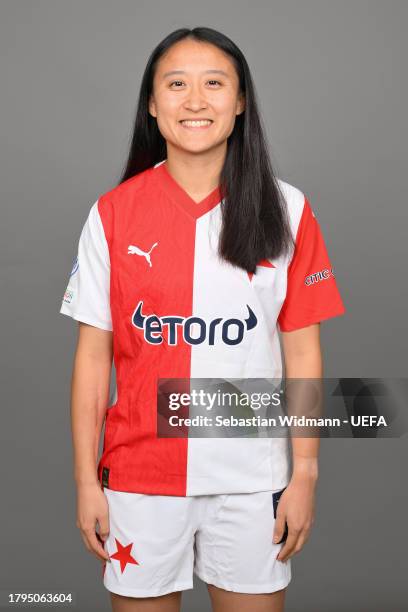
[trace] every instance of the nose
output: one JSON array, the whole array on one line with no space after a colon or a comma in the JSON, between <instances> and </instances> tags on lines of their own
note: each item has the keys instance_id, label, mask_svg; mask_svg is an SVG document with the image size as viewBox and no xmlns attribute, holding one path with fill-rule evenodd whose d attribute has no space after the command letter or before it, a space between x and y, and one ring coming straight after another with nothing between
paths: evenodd
<instances>
[{"instance_id":1,"label":"nose","mask_svg":"<svg viewBox=\"0 0 408 612\"><path fill-rule=\"evenodd\" d=\"M202 109L207 107L207 102L205 96L202 91L199 85L193 85L189 90L187 95L184 101L184 108L194 111L198 111Z\"/></svg>"}]
</instances>

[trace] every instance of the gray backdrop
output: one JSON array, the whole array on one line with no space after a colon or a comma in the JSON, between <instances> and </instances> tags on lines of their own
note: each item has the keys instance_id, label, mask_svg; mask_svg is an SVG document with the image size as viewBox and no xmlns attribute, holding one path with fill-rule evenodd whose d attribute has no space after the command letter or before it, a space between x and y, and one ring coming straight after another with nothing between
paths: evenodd
<instances>
[{"instance_id":1,"label":"gray backdrop","mask_svg":"<svg viewBox=\"0 0 408 612\"><path fill-rule=\"evenodd\" d=\"M77 593L79 611L110 611L108 594L101 582L101 564L85 550L76 523L69 413L69 389L77 323L58 313L82 226L95 198L115 185L125 160L141 76L151 49L170 31L181 26L207 25L225 32L240 46L252 68L277 174L308 194L324 233L348 314L321 325L326 376L400 377L406 375L407 243L407 84L406 75L408 3L401 1L278 1L258 2L208 0L200 6L186 1L2 0L0 17L1 85L1 241L2 349L1 505L2 521L0 590L71 589ZM407 523L406 461L408 457L406 439L323 440L316 525L308 544L293 561L293 579L288 591L288 612L404 611L408 596L406 576ZM183 610L210 610L206 587L195 577L195 591L185 591Z\"/></svg>"}]
</instances>

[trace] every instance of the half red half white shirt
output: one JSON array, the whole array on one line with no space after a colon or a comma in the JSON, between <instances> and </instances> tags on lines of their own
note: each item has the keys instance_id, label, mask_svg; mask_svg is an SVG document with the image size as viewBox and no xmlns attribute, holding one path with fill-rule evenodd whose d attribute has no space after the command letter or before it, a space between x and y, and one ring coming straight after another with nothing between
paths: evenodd
<instances>
[{"instance_id":1,"label":"half red half white shirt","mask_svg":"<svg viewBox=\"0 0 408 612\"><path fill-rule=\"evenodd\" d=\"M199 203L195 202L170 174L164 160L100 196L90 210L79 239L77 254L59 312L85 323L113 332L114 365L116 372L116 401L106 408L103 450L98 466L98 479L111 490L151 494L186 496L280 490L288 484L290 476L289 441L287 437L161 437L157 435L157 391L159 378L282 379L282 362L278 330L288 332L346 313L319 224L305 195L298 188L277 179L286 203L295 246L289 255L260 261L253 276L217 256L217 243L221 225L221 195L218 187Z\"/></svg>"}]
</instances>

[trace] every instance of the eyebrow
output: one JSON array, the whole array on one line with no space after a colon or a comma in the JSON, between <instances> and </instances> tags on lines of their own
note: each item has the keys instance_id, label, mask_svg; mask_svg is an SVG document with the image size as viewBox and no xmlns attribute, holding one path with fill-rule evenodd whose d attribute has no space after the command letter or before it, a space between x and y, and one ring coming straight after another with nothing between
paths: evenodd
<instances>
[{"instance_id":1,"label":"eyebrow","mask_svg":"<svg viewBox=\"0 0 408 612\"><path fill-rule=\"evenodd\" d=\"M212 73L220 74L226 77L230 76L225 72L225 71L217 69L211 69L204 71L205 74ZM182 70L174 70L166 72L163 76L163 79L171 75L176 74L186 74L186 72Z\"/></svg>"}]
</instances>

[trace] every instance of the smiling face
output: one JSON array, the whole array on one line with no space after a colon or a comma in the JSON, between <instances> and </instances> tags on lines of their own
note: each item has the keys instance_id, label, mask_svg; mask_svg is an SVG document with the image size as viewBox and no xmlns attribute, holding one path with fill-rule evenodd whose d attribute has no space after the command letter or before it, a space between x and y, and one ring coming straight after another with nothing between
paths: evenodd
<instances>
[{"instance_id":1,"label":"smiling face","mask_svg":"<svg viewBox=\"0 0 408 612\"><path fill-rule=\"evenodd\" d=\"M173 45L159 60L153 82L153 91L149 103L149 113L157 119L159 130L167 142L167 147L172 146L193 153L203 153L215 148L226 147L226 141L233 130L236 116L243 112L245 104L243 96L239 94L239 80L233 63L229 56L213 45L189 39L185 39Z\"/></svg>"}]
</instances>

